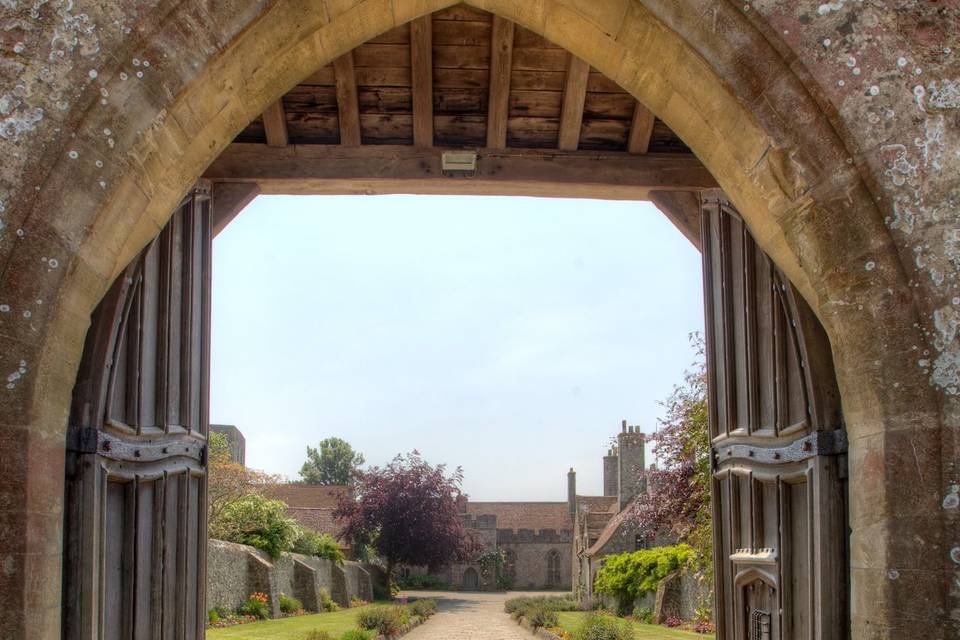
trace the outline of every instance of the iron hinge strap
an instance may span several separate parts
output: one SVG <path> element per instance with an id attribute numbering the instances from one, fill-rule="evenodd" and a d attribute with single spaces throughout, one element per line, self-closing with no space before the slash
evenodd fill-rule
<path id="1" fill-rule="evenodd" d="M 97 429 L 92 427 L 84 427 L 76 425 L 69 425 L 67 430 L 66 449 L 68 452 L 81 454 L 91 454 L 97 452 L 99 437 L 99 433 Z"/>
<path id="2" fill-rule="evenodd" d="M 817 431 L 781 447 L 771 447 L 763 446 L 759 443 L 740 443 L 718 446 L 715 452 L 717 462 L 721 463 L 730 460 L 742 459 L 764 464 L 781 464 L 803 461 L 818 456 L 836 456 L 845 454 L 847 450 L 847 438 L 844 430 L 839 429 L 831 431 Z"/>

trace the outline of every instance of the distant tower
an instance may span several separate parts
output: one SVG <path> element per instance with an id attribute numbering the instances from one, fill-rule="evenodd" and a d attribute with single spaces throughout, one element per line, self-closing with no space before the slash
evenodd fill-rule
<path id="1" fill-rule="evenodd" d="M 617 438 L 618 442 L 618 485 L 619 509 L 622 510 L 628 505 L 639 495 L 644 492 L 646 483 L 643 473 L 645 469 L 645 437 L 638 426 L 627 426 L 627 420 L 622 420 L 621 431 Z"/>
<path id="2" fill-rule="evenodd" d="M 230 461 L 241 465 L 245 465 L 245 439 L 241 431 L 234 425 L 210 424 L 209 428 L 211 432 L 220 433 L 226 436 L 229 444 L 230 456 Z"/>
<path id="3" fill-rule="evenodd" d="M 603 459 L 603 496 L 609 496 L 616 497 L 618 494 L 619 476 L 617 448 L 612 446 L 608 451 L 608 453 Z"/>
<path id="4" fill-rule="evenodd" d="M 576 511 L 576 474 L 573 468 L 570 468 L 568 475 L 568 507 L 571 516 L 574 516 Z"/>

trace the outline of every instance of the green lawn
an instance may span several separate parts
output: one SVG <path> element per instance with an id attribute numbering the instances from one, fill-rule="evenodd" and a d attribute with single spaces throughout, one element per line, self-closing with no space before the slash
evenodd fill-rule
<path id="1" fill-rule="evenodd" d="M 335 638 L 352 629 L 357 628 L 356 619 L 358 612 L 373 605 L 346 609 L 331 613 L 315 614 L 270 620 L 218 629 L 207 629 L 206 636 L 207 640 L 303 640 L 307 632 L 316 629 L 325 630 Z"/>
<path id="2" fill-rule="evenodd" d="M 714 636 L 673 629 L 658 625 L 649 625 L 636 622 L 630 622 L 636 630 L 636 640 L 688 640 L 692 639 L 709 640 Z M 584 612 L 559 612 L 560 626 L 566 631 L 573 633 L 579 626 L 581 622 L 588 614 Z"/>

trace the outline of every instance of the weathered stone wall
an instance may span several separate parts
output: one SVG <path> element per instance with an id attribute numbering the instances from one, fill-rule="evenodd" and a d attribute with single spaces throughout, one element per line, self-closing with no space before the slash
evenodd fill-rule
<path id="1" fill-rule="evenodd" d="M 853 633 L 855 640 L 920 636 L 937 639 L 960 636 L 960 511 L 957 498 L 960 475 L 960 237 L 958 230 L 960 155 L 960 8 L 955 0 L 742 0 L 470 0 L 566 47 L 633 93 L 691 146 L 740 210 L 757 241 L 804 295 L 830 334 L 850 441 L 849 465 Z M 179 198 L 240 129 L 298 80 L 367 39 L 422 13 L 453 4 L 453 0 L 362 0 L 272 1 L 3 0 L 0 22 L 0 253 L 0 438 L 0 522 L 5 602 L 0 637 L 58 638 L 60 631 L 64 440 L 69 402 L 90 313 L 118 272 L 167 221 Z"/>
<path id="2" fill-rule="evenodd" d="M 572 547 L 570 542 L 557 542 L 555 543 L 536 543 L 502 544 L 500 548 L 513 550 L 516 558 L 516 576 L 513 589 L 541 589 L 548 586 L 547 575 L 547 556 L 552 550 L 560 554 L 560 584 L 552 588 L 568 590 L 572 589 L 571 564 Z"/>
<path id="3" fill-rule="evenodd" d="M 326 590 L 333 600 L 344 607 L 349 607 L 351 598 L 355 597 L 372 601 L 372 585 L 369 573 L 358 563 L 349 561 L 339 566 L 328 560 L 303 555 L 286 553 L 274 560 L 264 553 L 252 547 L 211 539 L 208 543 L 207 607 L 223 606 L 234 609 L 240 605 L 255 591 L 268 595 L 273 615 L 279 615 L 279 595 L 284 594 L 300 599 L 307 611 L 319 611 L 321 607 L 321 591 Z"/>

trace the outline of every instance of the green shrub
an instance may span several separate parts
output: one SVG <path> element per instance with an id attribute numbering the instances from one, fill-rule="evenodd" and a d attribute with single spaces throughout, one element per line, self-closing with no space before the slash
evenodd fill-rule
<path id="1" fill-rule="evenodd" d="M 370 608 L 360 612 L 357 617 L 358 624 L 362 629 L 374 631 L 383 636 L 393 636 L 409 623 L 409 614 L 404 606 L 379 606 Z"/>
<path id="2" fill-rule="evenodd" d="M 222 618 L 219 613 L 216 609 L 210 609 L 208 612 L 208 624 L 215 625 L 221 622 Z"/>
<path id="3" fill-rule="evenodd" d="M 655 591 L 663 578 L 685 566 L 693 557 L 693 550 L 687 544 L 658 547 L 608 556 L 604 565 L 597 574 L 594 585 L 597 593 L 616 597 L 622 606 L 633 601 L 649 592 Z"/>
<path id="4" fill-rule="evenodd" d="M 279 600 L 279 608 L 282 613 L 291 614 L 299 612 L 303 610 L 302 602 L 295 598 L 280 593 Z"/>
<path id="5" fill-rule="evenodd" d="M 603 614 L 591 613 L 586 617 L 573 635 L 573 640 L 634 640 L 634 632 L 630 624 L 625 621 L 612 616 Z"/>
<path id="6" fill-rule="evenodd" d="M 330 633 L 324 630 L 318 629 L 313 629 L 315 630 L 308 631 L 303 640 L 334 640 Z"/>
<path id="7" fill-rule="evenodd" d="M 401 589 L 410 590 L 435 590 L 448 589 L 450 586 L 437 576 L 429 574 L 412 574 L 405 577 L 400 577 L 396 579 L 396 583 Z"/>
<path id="8" fill-rule="evenodd" d="M 633 612 L 633 617 L 637 619 L 637 620 L 646 624 L 651 624 L 653 620 L 654 613 L 652 609 L 648 607 L 636 607 Z"/>
<path id="9" fill-rule="evenodd" d="M 508 599 L 505 603 L 504 608 L 507 613 L 513 613 L 514 610 L 521 609 L 533 606 L 548 609 L 554 611 L 576 611 L 580 609 L 579 604 L 571 593 L 567 595 L 533 596 L 524 596 Z"/>
<path id="10" fill-rule="evenodd" d="M 325 587 L 321 587 L 319 594 L 321 609 L 324 612 L 332 612 L 339 611 L 341 608 L 339 604 L 332 600 L 329 590 Z"/>
<path id="11" fill-rule="evenodd" d="M 412 602 L 408 607 L 411 615 L 419 617 L 422 619 L 427 619 L 436 613 L 438 608 L 437 602 L 432 599 L 419 599 Z"/>
<path id="12" fill-rule="evenodd" d="M 538 606 L 532 606 L 524 610 L 523 618 L 535 629 L 543 627 L 555 627 L 559 625 L 559 616 L 556 611 L 546 608 Z"/>
<path id="13" fill-rule="evenodd" d="M 265 552 L 273 558 L 279 557 L 282 552 L 290 550 L 299 530 L 296 523 L 286 516 L 286 505 L 278 500 L 271 500 L 257 494 L 247 494 L 225 505 L 217 518 L 210 520 L 210 536 L 219 539 L 252 546 Z"/>
<path id="14" fill-rule="evenodd" d="M 296 538 L 293 542 L 292 551 L 304 555 L 308 555 L 326 559 L 342 565 L 345 559 L 342 549 L 333 536 L 326 533 L 322 534 L 312 530 L 300 527 Z"/>
<path id="15" fill-rule="evenodd" d="M 371 640 L 373 636 L 372 632 L 358 629 L 350 630 L 345 633 L 341 635 L 339 640 Z"/>
<path id="16" fill-rule="evenodd" d="M 266 619 L 270 618 L 271 612 L 266 594 L 259 593 L 254 593 L 238 608 L 238 612 L 242 615 L 251 616 L 260 619 Z"/>

